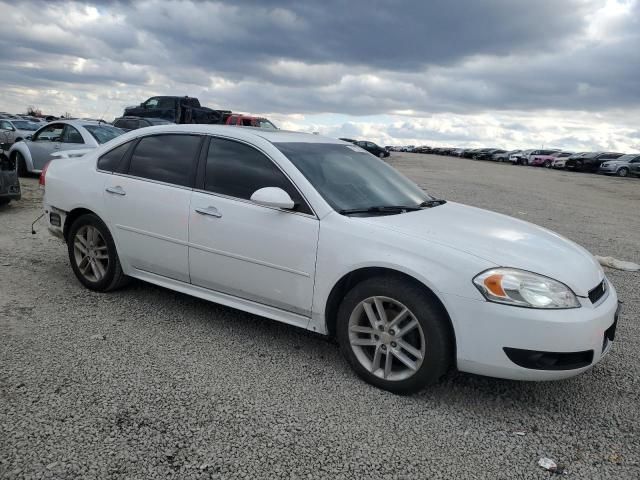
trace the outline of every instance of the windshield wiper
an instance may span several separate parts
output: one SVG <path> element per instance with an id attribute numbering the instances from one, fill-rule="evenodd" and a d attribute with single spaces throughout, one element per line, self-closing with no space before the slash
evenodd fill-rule
<path id="1" fill-rule="evenodd" d="M 343 214 L 371 213 L 403 213 L 409 211 L 414 211 L 422 209 L 420 206 L 413 206 L 391 205 L 386 205 L 384 206 L 375 206 L 363 208 L 345 209 L 339 210 L 338 213 Z"/>

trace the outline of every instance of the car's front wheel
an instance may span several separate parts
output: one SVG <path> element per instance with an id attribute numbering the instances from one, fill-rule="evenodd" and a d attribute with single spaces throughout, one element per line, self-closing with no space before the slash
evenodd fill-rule
<path id="1" fill-rule="evenodd" d="M 101 219 L 93 214 L 86 214 L 77 218 L 73 223 L 69 231 L 67 243 L 70 262 L 75 275 L 83 285 L 92 290 L 104 292 L 114 290 L 126 283 L 127 279 L 122 270 L 113 239 L 107 227 Z"/>
<path id="2" fill-rule="evenodd" d="M 449 368 L 452 352 L 452 340 L 446 315 L 439 306 L 434 303 L 427 293 L 416 285 L 399 277 L 390 276 L 370 278 L 355 286 L 345 297 L 339 310 L 337 322 L 337 336 L 342 352 L 356 373 L 366 381 L 380 388 L 397 393 L 411 393 L 437 381 Z"/>
<path id="3" fill-rule="evenodd" d="M 627 176 L 629 172 L 628 168 L 624 167 L 622 167 L 617 171 L 617 175 L 621 177 L 625 177 Z"/>

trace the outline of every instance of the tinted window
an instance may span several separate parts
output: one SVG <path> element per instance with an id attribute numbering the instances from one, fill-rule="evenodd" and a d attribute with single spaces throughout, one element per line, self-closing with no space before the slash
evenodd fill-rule
<path id="1" fill-rule="evenodd" d="M 273 162 L 259 151 L 242 143 L 221 139 L 212 139 L 207 157 L 204 188 L 209 191 L 243 199 L 249 199 L 255 191 L 265 187 L 280 187 L 288 193 L 296 205 L 295 210 L 306 213 L 312 213 L 297 190 Z"/>
<path id="2" fill-rule="evenodd" d="M 142 138 L 133 152 L 128 174 L 135 176 L 182 186 L 191 186 L 195 166 L 196 158 L 199 148 L 201 137 L 193 135 L 156 135 Z"/>
<path id="3" fill-rule="evenodd" d="M 121 161 L 131 145 L 131 142 L 128 142 L 115 148 L 100 157 L 97 165 L 99 169 L 111 172 L 116 171 Z"/>

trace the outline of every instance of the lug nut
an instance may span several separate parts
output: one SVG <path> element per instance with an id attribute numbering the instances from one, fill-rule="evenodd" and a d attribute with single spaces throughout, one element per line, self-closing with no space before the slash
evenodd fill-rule
<path id="1" fill-rule="evenodd" d="M 394 342 L 391 342 L 391 346 L 394 348 L 398 345 Z"/>
<path id="2" fill-rule="evenodd" d="M 383 325 L 379 325 L 379 330 L 383 331 L 384 330 L 384 326 Z"/>
<path id="3" fill-rule="evenodd" d="M 390 335 L 395 335 L 395 332 L 392 328 L 389 332 Z"/>
<path id="4" fill-rule="evenodd" d="M 382 350 L 386 350 L 386 345 L 382 345 L 381 348 Z"/>

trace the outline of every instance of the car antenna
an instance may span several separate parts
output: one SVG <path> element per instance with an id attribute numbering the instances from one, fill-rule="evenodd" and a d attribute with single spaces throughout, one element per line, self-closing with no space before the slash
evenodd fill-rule
<path id="1" fill-rule="evenodd" d="M 104 119 L 104 117 L 108 111 L 109 109 L 110 103 L 107 103 L 107 105 L 103 113 L 100 117 L 98 121 L 99 124 L 105 122 L 103 123 L 107 123 Z"/>

